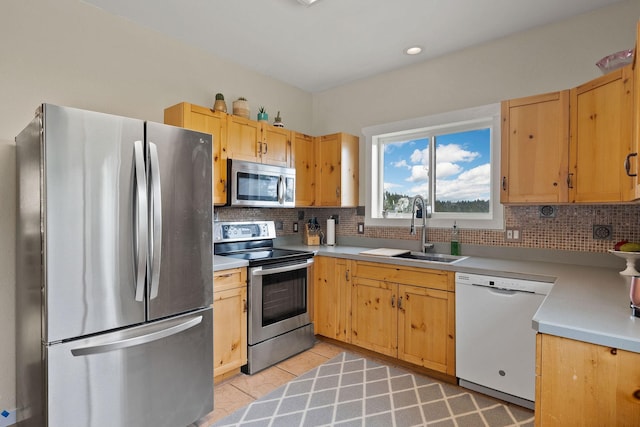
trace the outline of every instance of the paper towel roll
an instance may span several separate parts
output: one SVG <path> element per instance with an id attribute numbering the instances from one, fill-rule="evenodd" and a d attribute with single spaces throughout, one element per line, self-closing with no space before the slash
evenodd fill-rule
<path id="1" fill-rule="evenodd" d="M 335 245 L 335 219 L 328 219 L 327 221 L 326 234 L 326 244 L 329 245 Z"/>

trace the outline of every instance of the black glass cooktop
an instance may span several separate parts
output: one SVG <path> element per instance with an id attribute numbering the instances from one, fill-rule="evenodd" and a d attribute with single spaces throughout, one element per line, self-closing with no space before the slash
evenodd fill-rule
<path id="1" fill-rule="evenodd" d="M 249 261 L 249 265 L 258 265 L 269 264 L 279 262 L 283 262 L 303 260 L 313 257 L 313 252 L 291 250 L 274 248 L 262 248 L 260 249 L 254 249 L 229 253 L 217 253 L 217 255 L 226 256 Z"/>

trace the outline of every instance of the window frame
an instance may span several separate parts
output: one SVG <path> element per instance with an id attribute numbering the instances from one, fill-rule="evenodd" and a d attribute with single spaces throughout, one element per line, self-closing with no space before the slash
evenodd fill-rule
<path id="1" fill-rule="evenodd" d="M 365 196 L 366 203 L 365 216 L 365 224 L 369 226 L 379 226 L 396 227 L 409 226 L 410 219 L 402 218 L 376 218 L 371 215 L 382 203 L 382 194 L 377 199 L 373 199 L 374 185 L 377 191 L 381 186 L 381 168 L 378 164 L 380 142 L 390 135 L 416 134 L 424 131 L 434 133 L 437 129 L 438 133 L 471 129 L 481 123 L 489 124 L 491 131 L 490 159 L 491 165 L 491 202 L 489 214 L 476 214 L 474 218 L 469 218 L 469 214 L 459 213 L 438 213 L 427 219 L 427 227 L 446 228 L 451 227 L 455 220 L 459 228 L 482 229 L 504 229 L 504 209 L 500 202 L 500 154 L 501 128 L 500 103 L 486 105 L 385 124 L 366 127 L 362 131 L 366 139 L 365 168 L 366 179 Z"/>

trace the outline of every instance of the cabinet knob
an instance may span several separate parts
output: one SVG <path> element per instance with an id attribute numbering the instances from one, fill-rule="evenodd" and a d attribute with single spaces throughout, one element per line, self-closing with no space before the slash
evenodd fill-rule
<path id="1" fill-rule="evenodd" d="M 395 308 L 395 295 L 392 295 L 391 300 L 391 307 L 394 308 Z"/>
<path id="2" fill-rule="evenodd" d="M 502 187 L 503 191 L 506 191 L 507 189 L 507 180 L 506 176 L 503 176 L 502 181 Z"/>
<path id="3" fill-rule="evenodd" d="M 640 389 L 635 391 L 634 391 L 632 395 L 635 399 L 640 400 Z"/>
<path id="4" fill-rule="evenodd" d="M 264 145 L 264 149 L 263 154 L 265 154 L 266 156 L 268 149 L 268 145 L 265 141 Z"/>

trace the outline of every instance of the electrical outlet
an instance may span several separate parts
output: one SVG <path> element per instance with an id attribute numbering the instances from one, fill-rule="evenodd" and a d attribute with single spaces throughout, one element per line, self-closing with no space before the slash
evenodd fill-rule
<path id="1" fill-rule="evenodd" d="M 357 233 L 359 234 L 363 234 L 365 233 L 364 228 L 364 224 L 363 222 L 359 222 L 358 224 L 357 222 Z"/>
<path id="2" fill-rule="evenodd" d="M 293 232 L 297 233 L 298 231 L 298 222 L 294 222 L 293 225 Z"/>
<path id="3" fill-rule="evenodd" d="M 298 213 L 298 220 L 304 220 L 305 214 L 306 213 L 302 210 L 299 210 Z"/>
<path id="4" fill-rule="evenodd" d="M 513 228 L 506 228 L 505 233 L 505 240 L 508 241 L 512 242 L 517 241 L 521 241 L 521 231 L 519 228 L 515 228 L 511 227 Z"/>

